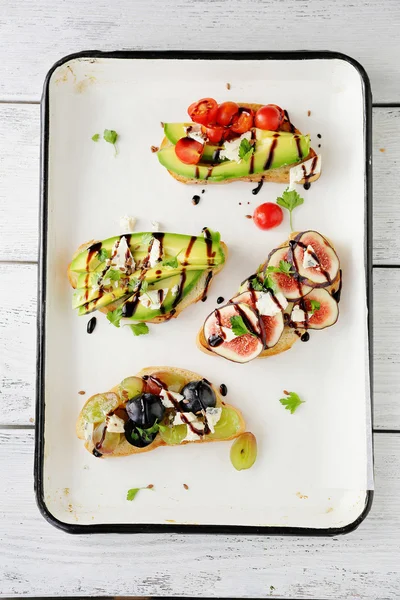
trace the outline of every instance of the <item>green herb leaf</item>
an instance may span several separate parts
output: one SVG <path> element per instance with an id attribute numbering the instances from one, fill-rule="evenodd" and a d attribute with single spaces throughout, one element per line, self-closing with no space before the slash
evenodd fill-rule
<path id="1" fill-rule="evenodd" d="M 290 411 L 291 414 L 293 414 L 299 406 L 303 403 L 304 403 L 295 392 L 289 392 L 286 397 L 279 400 L 281 404 L 285 407 L 285 409 Z"/>
<path id="2" fill-rule="evenodd" d="M 145 335 L 149 333 L 149 328 L 146 323 L 137 323 L 130 326 L 132 331 L 135 336 Z"/>
<path id="3" fill-rule="evenodd" d="M 132 488 L 128 490 L 126 498 L 129 501 L 133 501 L 135 498 L 137 494 L 141 489 L 146 489 L 144 488 Z"/>
<path id="4" fill-rule="evenodd" d="M 313 314 L 321 308 L 321 305 L 319 301 L 312 300 L 310 301 L 311 307 L 311 311 L 309 311 Z"/>
<path id="5" fill-rule="evenodd" d="M 146 293 L 148 289 L 149 285 L 148 281 L 144 280 L 143 280 L 141 285 L 140 290 L 142 293 Z"/>
<path id="6" fill-rule="evenodd" d="M 97 133 L 93 135 L 91 139 L 93 140 L 91 141 L 98 142 L 100 138 L 100 135 L 101 134 Z"/>
<path id="7" fill-rule="evenodd" d="M 105 141 L 113 145 L 115 145 L 116 142 L 118 138 L 118 134 L 115 132 L 117 131 L 105 129 L 104 132 L 103 137 Z"/>
<path id="8" fill-rule="evenodd" d="M 157 434 L 160 428 L 160 426 L 157 420 L 156 420 L 152 427 L 145 429 L 143 429 L 137 426 L 135 426 L 136 431 L 139 433 L 141 439 L 147 442 L 151 442 L 153 439 L 153 434 Z M 138 438 L 133 438 L 136 439 Z"/>
<path id="9" fill-rule="evenodd" d="M 240 144 L 239 149 L 239 158 L 245 161 L 249 160 L 250 156 L 254 153 L 254 148 L 247 139 L 243 139 Z"/>
<path id="10" fill-rule="evenodd" d="M 283 260 L 281 260 L 279 264 L 279 266 L 280 272 L 285 274 L 289 275 L 294 272 L 293 266 L 288 262 Z"/>
<path id="11" fill-rule="evenodd" d="M 97 257 L 100 262 L 104 262 L 106 259 L 110 258 L 110 252 L 104 248 L 101 248 L 98 253 Z"/>
<path id="12" fill-rule="evenodd" d="M 234 334 L 239 337 L 248 334 L 252 335 L 252 336 L 256 337 L 255 334 L 249 331 L 244 322 L 242 317 L 239 315 L 237 315 L 230 318 L 231 327 Z"/>
<path id="13" fill-rule="evenodd" d="M 120 321 L 122 317 L 122 309 L 123 308 L 119 307 L 113 311 L 108 312 L 107 315 L 107 319 L 108 319 L 110 323 L 117 327 L 120 327 Z"/>
<path id="14" fill-rule="evenodd" d="M 271 290 L 274 294 L 276 291 L 276 285 L 271 276 L 267 273 L 266 272 L 263 284 L 264 289 L 269 290 Z"/>
<path id="15" fill-rule="evenodd" d="M 142 236 L 141 243 L 144 245 L 150 245 L 154 237 L 152 233 L 147 233 Z"/>
<path id="16" fill-rule="evenodd" d="M 167 259 L 164 259 L 161 264 L 162 266 L 173 269 L 177 269 L 179 267 L 179 263 L 177 257 L 177 256 Z"/>
<path id="17" fill-rule="evenodd" d="M 134 277 L 130 279 L 128 283 L 128 289 L 131 293 L 132 292 L 136 291 L 137 288 L 139 283 L 139 279 L 136 277 Z"/>
<path id="18" fill-rule="evenodd" d="M 300 196 L 296 190 L 291 190 L 290 192 L 288 188 L 283 192 L 282 197 L 278 197 L 276 202 L 280 206 L 288 210 L 290 214 L 290 227 L 293 232 L 292 217 L 292 213 L 293 209 L 303 204 L 305 200 Z"/>
<path id="19" fill-rule="evenodd" d="M 258 291 L 263 291 L 263 289 L 264 289 L 262 284 L 256 277 L 251 280 L 250 281 L 251 287 L 252 285 L 253 290 Z"/>
<path id="20" fill-rule="evenodd" d="M 110 278 L 112 282 L 113 281 L 119 281 L 121 278 L 121 272 L 117 270 L 113 269 L 110 269 L 106 274 L 106 278 Z"/>

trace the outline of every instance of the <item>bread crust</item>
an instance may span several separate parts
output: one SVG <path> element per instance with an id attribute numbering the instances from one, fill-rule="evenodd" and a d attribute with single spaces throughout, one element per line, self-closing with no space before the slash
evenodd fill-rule
<path id="1" fill-rule="evenodd" d="M 285 324 L 283 332 L 277 344 L 271 348 L 263 350 L 257 358 L 265 358 L 283 353 L 288 350 L 301 338 L 296 334 L 294 329 L 289 327 Z M 203 328 L 202 326 L 197 335 L 196 344 L 201 351 L 212 356 L 219 356 L 209 349 L 204 334 Z M 300 232 L 292 232 L 287 240 L 276 248 L 276 249 L 288 246 L 289 242 L 295 238 Z M 329 293 L 336 287 L 340 280 L 340 268 L 338 274 L 338 275 L 331 285 L 325 288 Z M 260 270 L 263 270 L 267 265 L 268 259 L 260 266 Z M 331 245 L 334 249 L 332 242 L 327 238 L 325 238 Z"/>
<path id="2" fill-rule="evenodd" d="M 212 181 L 187 178 L 168 170 L 169 174 L 181 183 L 192 185 L 213 185 L 228 184 L 235 181 L 258 182 L 262 179 L 266 182 L 281 183 L 290 183 L 290 170 L 293 166 L 301 164 L 315 157 L 317 153 L 311 148 L 307 157 L 297 163 L 265 171 L 264 172 L 238 178 L 232 178 L 225 180 L 216 182 Z M 255 112 L 264 105 L 253 103 L 237 103 L 240 107 L 252 109 Z M 291 131 L 290 123 L 286 118 L 279 131 Z M 164 137 L 161 144 L 160 149 L 172 145 L 166 137 Z M 310 184 L 320 178 L 320 172 L 307 179 Z M 301 135 L 301 132 L 295 127 L 293 132 Z M 298 184 L 303 184 L 307 181 L 303 179 Z"/>
<path id="3" fill-rule="evenodd" d="M 242 414 L 237 408 L 225 402 L 218 390 L 212 383 L 211 386 L 216 395 L 217 402 L 216 407 L 227 407 L 233 409 L 239 417 L 240 425 L 239 429 L 236 434 L 222 440 L 211 439 L 206 436 L 192 442 L 184 441 L 178 445 L 183 445 L 195 443 L 206 443 L 222 441 L 228 441 L 236 438 L 240 435 L 245 432 L 246 425 Z M 112 454 L 108 455 L 104 454 L 104 458 L 109 458 L 120 456 L 127 456 L 151 451 L 162 446 L 169 446 L 158 435 L 152 444 L 143 448 L 138 448 L 130 444 L 124 439 Z M 201 375 L 181 368 L 162 366 L 148 367 L 141 370 L 136 376 L 139 377 L 162 371 L 176 374 L 182 376 L 185 380 L 185 385 L 191 381 L 197 381 L 203 379 Z M 85 422 L 82 415 L 83 410 L 90 400 L 88 399 L 81 411 L 76 424 L 76 434 L 79 439 L 85 440 L 84 431 Z M 92 454 L 95 445 L 90 441 L 85 441 L 85 448 Z M 112 388 L 109 392 L 119 393 L 119 385 Z"/>
<path id="4" fill-rule="evenodd" d="M 188 295 L 177 305 L 173 314 L 170 312 L 142 322 L 153 323 L 161 323 L 169 320 L 172 318 L 177 318 L 182 311 L 188 306 L 201 300 L 203 296 L 207 278 L 208 270 L 206 270 L 196 285 Z M 212 281 L 217 274 L 222 270 L 225 265 L 228 254 L 228 248 L 225 243 L 221 241 L 220 243 L 225 256 L 225 262 L 212 269 L 213 275 L 209 283 L 208 288 L 212 286 Z M 116 309 L 123 301 L 122 299 L 118 299 L 117 301 L 95 310 L 99 311 L 105 314 Z M 67 270 L 68 279 L 72 287 L 76 290 L 77 278 L 77 274 L 71 270 L 71 263 L 70 263 Z M 73 255 L 72 260 L 80 253 L 84 251 L 93 244 L 98 242 L 92 240 L 81 245 Z"/>

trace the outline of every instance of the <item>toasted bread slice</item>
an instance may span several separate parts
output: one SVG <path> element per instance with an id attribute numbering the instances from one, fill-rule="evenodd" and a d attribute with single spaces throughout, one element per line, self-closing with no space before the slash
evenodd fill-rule
<path id="1" fill-rule="evenodd" d="M 263 350 L 257 358 L 264 358 L 280 354 L 290 349 L 299 338 L 294 329 L 289 327 L 285 324 L 283 332 L 277 344 L 271 348 Z M 202 327 L 199 331 L 196 340 L 196 344 L 201 351 L 212 356 L 217 356 L 217 354 L 211 351 L 208 347 Z M 339 286 L 341 276 L 340 271 L 331 285 L 325 288 L 329 292 L 334 291 Z M 288 245 L 289 242 L 297 236 L 300 232 L 292 232 L 288 239 L 276 248 L 282 248 Z M 268 259 L 260 266 L 260 270 L 263 270 L 267 265 Z M 334 249 L 332 242 L 327 238 L 326 239 Z"/>
<path id="2" fill-rule="evenodd" d="M 212 279 L 220 272 L 225 265 L 226 260 L 225 262 L 217 267 L 213 268 L 213 276 L 211 280 L 207 282 L 208 275 L 208 271 L 205 271 L 195 286 L 191 291 L 175 308 L 175 312 L 173 314 L 167 313 L 146 321 L 148 323 L 161 323 L 177 317 L 186 307 L 199 301 L 203 298 L 205 288 L 209 289 L 212 283 Z M 108 305 L 97 310 L 105 314 L 116 309 L 119 305 L 123 303 L 124 299 L 120 299 L 115 302 Z M 70 284 L 75 290 L 77 281 L 77 274 L 71 270 L 70 265 L 68 267 L 67 273 Z M 79 254 L 97 242 L 96 240 L 92 240 L 79 246 L 72 258 L 73 259 Z M 225 256 L 225 260 L 228 255 L 228 248 L 224 242 L 220 242 Z"/>
<path id="3" fill-rule="evenodd" d="M 206 435 L 192 442 L 184 441 L 178 445 L 185 445 L 189 443 L 204 443 L 218 441 L 227 441 L 235 438 L 245 432 L 246 425 L 243 416 L 239 410 L 224 401 L 216 387 L 210 384 L 216 396 L 217 402 L 216 406 L 229 408 L 235 411 L 239 418 L 239 427 L 236 433 L 230 437 L 221 440 L 211 439 Z M 126 456 L 133 454 L 138 454 L 151 451 L 161 446 L 168 446 L 158 434 L 154 441 L 148 446 L 140 448 L 134 446 L 124 439 L 121 442 L 113 453 L 108 455 L 104 454 L 103 457 Z M 162 371 L 176 374 L 184 378 L 186 384 L 192 381 L 198 381 L 204 379 L 201 375 L 187 370 L 174 367 L 148 367 L 141 370 L 136 376 L 140 377 Z M 79 439 L 85 440 L 85 423 L 81 411 L 76 424 L 76 434 Z M 85 441 L 85 448 L 92 454 L 95 445 L 90 441 Z M 117 385 L 108 391 L 118 394 L 119 386 Z M 89 399 L 84 406 L 91 400 Z"/>
<path id="4" fill-rule="evenodd" d="M 209 181 L 202 179 L 192 179 L 181 176 L 169 171 L 170 175 L 180 182 L 187 184 L 195 184 L 203 186 L 207 184 L 214 185 L 230 183 L 234 181 L 259 182 L 261 179 L 266 182 L 281 183 L 290 183 L 290 170 L 293 166 L 301 164 L 315 157 L 317 153 L 311 148 L 307 157 L 297 163 L 280 167 L 244 177 L 236 178 L 232 178 L 217 182 Z M 301 134 L 299 130 L 293 126 L 286 117 L 280 129 L 281 130 Z M 238 103 L 239 107 L 248 108 L 255 112 L 264 105 L 253 103 Z M 160 147 L 163 148 L 173 144 L 164 136 Z M 309 183 L 315 181 L 320 177 L 320 173 L 315 173 L 312 177 L 306 178 Z M 304 184 L 307 180 L 303 179 L 298 184 Z"/>

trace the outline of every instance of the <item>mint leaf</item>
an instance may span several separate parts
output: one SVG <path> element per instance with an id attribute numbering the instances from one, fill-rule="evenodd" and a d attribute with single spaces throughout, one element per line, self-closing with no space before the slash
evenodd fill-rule
<path id="1" fill-rule="evenodd" d="M 299 397 L 297 393 L 293 392 L 283 392 L 288 396 L 279 400 L 281 404 L 285 407 L 285 409 L 290 411 L 292 415 L 296 410 L 304 401 L 302 401 Z"/>
<path id="2" fill-rule="evenodd" d="M 129 501 L 133 501 L 135 498 L 137 494 L 141 489 L 146 489 L 144 488 L 132 488 L 128 490 L 126 498 Z"/>
<path id="3" fill-rule="evenodd" d="M 240 144 L 239 149 L 239 158 L 245 161 L 249 160 L 250 156 L 254 152 L 254 148 L 247 139 L 243 139 Z"/>
<path id="4" fill-rule="evenodd" d="M 149 329 L 146 323 L 137 323 L 130 326 L 132 331 L 135 336 L 145 335 L 149 333 Z"/>
<path id="5" fill-rule="evenodd" d="M 292 217 L 292 213 L 293 209 L 303 204 L 305 200 L 300 196 L 296 190 L 291 190 L 290 192 L 288 188 L 283 192 L 282 197 L 278 197 L 276 202 L 280 206 L 288 210 L 290 214 L 290 227 L 293 232 Z"/>
<path id="6" fill-rule="evenodd" d="M 108 319 L 110 323 L 117 327 L 120 327 L 120 321 L 122 317 L 122 308 L 120 307 L 113 311 L 109 311 L 107 314 L 107 319 Z"/>
<path id="7" fill-rule="evenodd" d="M 93 135 L 91 139 L 93 140 L 91 141 L 98 142 L 100 138 L 100 135 L 101 134 L 97 133 Z"/>
<path id="8" fill-rule="evenodd" d="M 112 282 L 113 281 L 119 281 L 121 278 L 121 272 L 117 270 L 111 269 L 106 273 L 106 277 L 110 278 Z"/>
<path id="9" fill-rule="evenodd" d="M 252 335 L 252 336 L 256 337 L 255 334 L 250 331 L 249 330 L 245 324 L 243 319 L 242 316 L 238 315 L 230 318 L 230 321 L 233 333 L 238 337 L 248 334 Z"/>
<path id="10" fill-rule="evenodd" d="M 311 306 L 311 310 L 312 314 L 313 314 L 321 308 L 321 305 L 319 301 L 311 300 L 310 302 Z"/>
<path id="11" fill-rule="evenodd" d="M 106 259 L 110 258 L 110 252 L 104 248 L 101 248 L 98 253 L 97 257 L 100 262 L 104 262 Z"/>

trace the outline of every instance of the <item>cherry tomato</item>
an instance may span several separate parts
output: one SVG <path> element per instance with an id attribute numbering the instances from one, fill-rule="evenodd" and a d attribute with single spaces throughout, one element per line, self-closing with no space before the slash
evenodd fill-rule
<path id="1" fill-rule="evenodd" d="M 186 164 L 196 164 L 200 161 L 204 146 L 199 142 L 188 137 L 179 139 L 175 147 L 175 152 L 177 156 L 180 160 Z"/>
<path id="2" fill-rule="evenodd" d="M 281 224 L 283 217 L 283 212 L 280 206 L 274 203 L 267 202 L 267 203 L 262 204 L 256 208 L 253 217 L 255 224 L 261 229 L 265 230 L 273 228 Z"/>
<path id="3" fill-rule="evenodd" d="M 214 121 L 216 117 L 218 109 L 218 104 L 214 99 L 210 98 L 205 98 L 191 104 L 188 109 L 188 113 L 192 121 L 201 124 L 206 125 Z"/>
<path id="4" fill-rule="evenodd" d="M 224 139 L 225 138 L 226 130 L 224 127 L 216 125 L 211 125 L 207 126 L 203 126 L 203 129 L 207 136 L 209 141 L 212 143 L 218 143 Z"/>
<path id="5" fill-rule="evenodd" d="M 283 119 L 284 114 L 282 110 L 279 106 L 270 104 L 262 107 L 256 112 L 255 119 L 255 126 L 260 129 L 267 130 L 276 131 L 279 127 Z"/>
<path id="6" fill-rule="evenodd" d="M 239 106 L 234 102 L 229 101 L 220 104 L 217 111 L 216 120 L 219 125 L 226 126 L 230 125 L 234 116 L 239 112 Z"/>
<path id="7" fill-rule="evenodd" d="M 254 115 L 253 110 L 245 108 L 240 108 L 238 114 L 233 117 L 232 123 L 230 128 L 232 132 L 242 134 L 250 130 L 253 125 Z"/>

